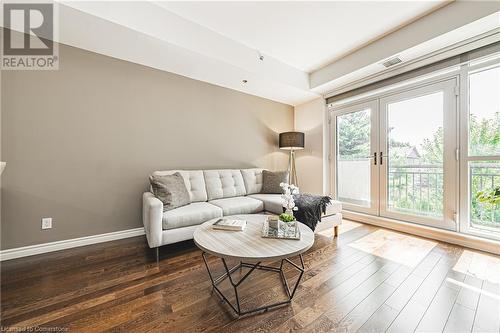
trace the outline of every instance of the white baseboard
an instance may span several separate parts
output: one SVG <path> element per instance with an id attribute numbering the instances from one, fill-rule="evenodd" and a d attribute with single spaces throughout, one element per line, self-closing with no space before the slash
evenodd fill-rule
<path id="1" fill-rule="evenodd" d="M 9 260 L 29 256 L 50 252 L 88 245 L 111 241 L 143 235 L 145 234 L 143 227 L 132 229 L 119 231 L 83 237 L 34 245 L 4 250 L 0 252 L 0 261 Z"/>
<path id="2" fill-rule="evenodd" d="M 407 233 L 419 236 L 446 242 L 470 248 L 488 252 L 495 254 L 500 255 L 500 242 L 492 240 L 473 236 L 451 231 L 410 223 L 400 221 L 386 218 L 373 216 L 365 214 L 346 211 L 342 211 L 343 217 L 346 219 L 374 225 Z"/>

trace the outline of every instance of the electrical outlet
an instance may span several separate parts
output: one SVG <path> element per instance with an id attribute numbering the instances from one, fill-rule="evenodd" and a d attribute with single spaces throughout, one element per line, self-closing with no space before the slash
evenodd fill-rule
<path id="1" fill-rule="evenodd" d="M 41 223 L 41 228 L 44 229 L 51 229 L 52 227 L 52 218 L 42 218 Z"/>

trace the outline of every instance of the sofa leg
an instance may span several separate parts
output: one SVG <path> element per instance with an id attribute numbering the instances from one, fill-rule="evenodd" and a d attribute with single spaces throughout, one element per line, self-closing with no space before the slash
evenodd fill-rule
<path id="1" fill-rule="evenodd" d="M 159 263 L 159 247 L 157 247 L 155 248 L 156 258 L 156 262 L 158 266 Z"/>
<path id="2" fill-rule="evenodd" d="M 337 237 L 338 237 L 339 233 L 339 226 L 337 225 L 338 226 L 334 226 L 334 238 Z"/>

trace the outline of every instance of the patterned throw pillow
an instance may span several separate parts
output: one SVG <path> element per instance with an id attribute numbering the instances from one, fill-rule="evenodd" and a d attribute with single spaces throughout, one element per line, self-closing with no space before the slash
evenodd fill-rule
<path id="1" fill-rule="evenodd" d="M 280 183 L 287 183 L 288 181 L 289 172 L 287 171 L 271 172 L 263 169 L 262 177 L 263 176 L 261 193 L 272 194 L 282 194 L 282 188 L 280 187 Z"/>
<path id="2" fill-rule="evenodd" d="M 153 193 L 163 204 L 163 212 L 179 207 L 184 206 L 190 203 L 190 197 L 182 176 L 179 172 L 177 172 L 171 175 L 150 175 L 149 178 Z"/>

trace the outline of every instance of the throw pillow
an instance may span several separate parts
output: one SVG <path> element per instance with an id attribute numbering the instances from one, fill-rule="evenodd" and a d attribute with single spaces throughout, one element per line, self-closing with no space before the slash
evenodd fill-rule
<path id="1" fill-rule="evenodd" d="M 163 204 L 163 212 L 179 207 L 184 206 L 190 203 L 190 197 L 184 182 L 182 175 L 178 172 L 171 175 L 151 175 L 149 178 L 153 193 Z"/>
<path id="2" fill-rule="evenodd" d="M 288 181 L 289 172 L 287 171 L 271 172 L 263 169 L 262 177 L 263 175 L 262 184 L 262 188 L 261 193 L 272 194 L 282 194 L 282 188 L 280 187 L 280 183 L 287 183 Z"/>

